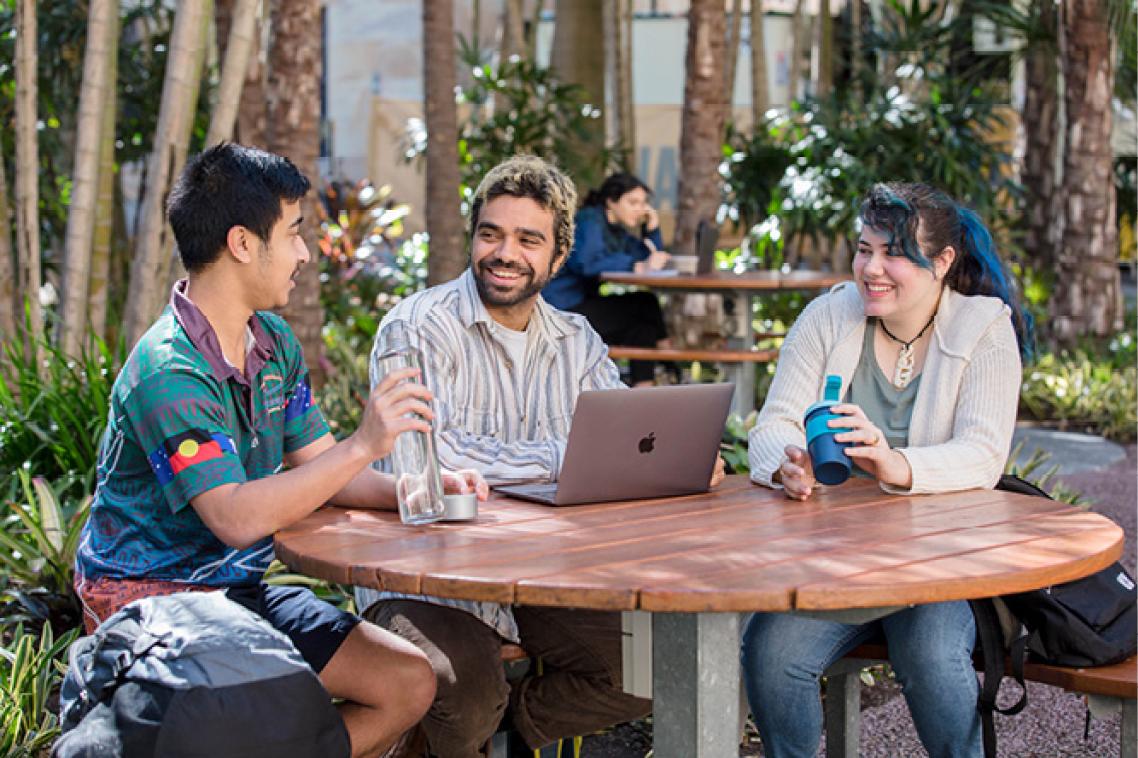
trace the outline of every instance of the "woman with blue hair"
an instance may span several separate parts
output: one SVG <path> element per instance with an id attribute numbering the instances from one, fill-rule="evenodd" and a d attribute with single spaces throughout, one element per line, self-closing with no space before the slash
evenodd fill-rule
<path id="1" fill-rule="evenodd" d="M 806 447 L 802 421 L 805 410 L 822 396 L 826 375 L 838 374 L 847 393 L 833 411 L 845 417 L 831 422 L 860 474 L 875 478 L 885 492 L 907 495 L 992 487 L 997 483 L 1009 451 L 1018 403 L 1022 355 L 1030 350 L 1031 327 L 997 255 L 991 235 L 976 215 L 938 190 L 923 184 L 880 184 L 873 187 L 860 210 L 861 231 L 853 263 L 854 281 L 841 284 L 806 307 L 786 337 L 771 388 L 749 440 L 750 475 L 755 483 L 784 490 L 788 498 L 807 501 L 817 488 Z M 976 633 L 969 605 L 962 601 L 831 615 L 756 613 L 745 626 L 742 654 L 746 690 L 768 757 L 815 756 L 823 727 L 818 680 L 827 667 L 862 642 L 883 635 L 922 743 L 932 758 L 982 755 L 981 724 L 977 707 L 978 685 L 971 661 Z"/>

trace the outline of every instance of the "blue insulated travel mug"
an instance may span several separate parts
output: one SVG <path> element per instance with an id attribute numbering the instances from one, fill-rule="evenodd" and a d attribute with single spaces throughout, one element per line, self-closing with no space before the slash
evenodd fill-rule
<path id="1" fill-rule="evenodd" d="M 852 462 L 845 452 L 848 443 L 835 442 L 834 435 L 842 429 L 828 427 L 828 421 L 845 417 L 830 411 L 831 407 L 840 403 L 842 379 L 838 375 L 827 375 L 823 400 L 810 406 L 805 413 L 804 420 L 808 450 L 816 480 L 822 484 L 835 485 L 845 482 L 851 474 Z"/>

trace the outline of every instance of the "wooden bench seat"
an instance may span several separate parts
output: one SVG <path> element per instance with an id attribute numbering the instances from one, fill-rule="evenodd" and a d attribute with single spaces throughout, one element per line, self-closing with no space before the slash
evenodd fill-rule
<path id="1" fill-rule="evenodd" d="M 1024 666 L 1024 681 L 1042 683 L 1087 696 L 1093 714 L 1099 715 L 1121 710 L 1120 757 L 1133 758 L 1138 747 L 1138 655 L 1109 666 L 1082 668 L 1057 666 L 1027 661 Z M 852 758 L 858 754 L 860 723 L 860 670 L 870 664 L 889 659 L 885 644 L 869 643 L 856 648 L 827 671 L 827 694 L 825 712 L 827 758 Z M 975 664 L 978 670 L 983 670 L 978 656 Z"/>
<path id="2" fill-rule="evenodd" d="M 727 363 L 765 363 L 777 359 L 778 351 L 774 349 L 762 350 L 699 349 L 651 348 L 620 346 L 609 346 L 609 356 L 615 359 L 712 363 L 716 362 Z"/>

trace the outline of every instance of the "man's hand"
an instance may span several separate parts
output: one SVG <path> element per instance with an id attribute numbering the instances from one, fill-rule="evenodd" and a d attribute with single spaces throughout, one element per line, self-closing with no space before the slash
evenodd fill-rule
<path id="1" fill-rule="evenodd" d="M 487 501 L 489 494 L 489 486 L 479 472 L 472 469 L 465 469 L 454 472 L 442 470 L 442 480 L 445 492 L 449 494 L 456 493 L 468 493 L 473 491 L 479 501 Z"/>
<path id="2" fill-rule="evenodd" d="M 360 425 L 350 439 L 365 450 L 373 460 L 386 457 L 394 447 L 395 438 L 401 433 L 413 430 L 429 433 L 433 413 L 428 404 L 432 398 L 430 391 L 423 385 L 413 380 L 420 372 L 416 369 L 406 368 L 391 372 L 372 390 L 366 403 Z"/>
<path id="3" fill-rule="evenodd" d="M 806 450 L 794 445 L 787 445 L 785 449 L 786 458 L 775 473 L 774 480 L 782 484 L 787 497 L 798 500 L 806 500 L 812 493 L 815 482 L 810 459 Z"/>
<path id="4" fill-rule="evenodd" d="M 726 476 L 726 464 L 722 456 L 717 456 L 715 465 L 710 482 L 710 488 L 714 488 L 723 482 Z"/>

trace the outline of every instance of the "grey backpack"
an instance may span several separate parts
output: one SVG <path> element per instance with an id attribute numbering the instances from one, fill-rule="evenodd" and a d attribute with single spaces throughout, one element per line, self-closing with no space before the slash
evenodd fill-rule
<path id="1" fill-rule="evenodd" d="M 189 592 L 134 601 L 106 620 L 92 635 L 78 639 L 71 647 L 69 669 L 62 685 L 60 708 L 63 735 L 53 749 L 52 758 L 100 758 L 146 756 L 213 758 L 349 756 L 348 734 L 324 687 L 287 638 L 259 617 L 216 592 Z"/>

